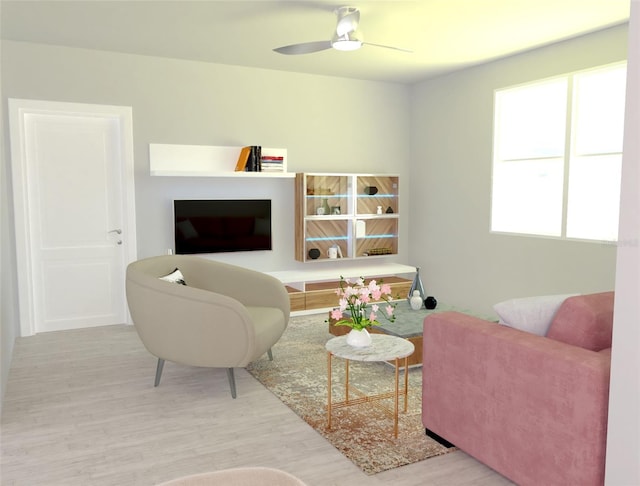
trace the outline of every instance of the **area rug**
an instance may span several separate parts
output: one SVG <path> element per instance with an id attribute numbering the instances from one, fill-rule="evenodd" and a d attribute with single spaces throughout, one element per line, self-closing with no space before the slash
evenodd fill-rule
<path id="1" fill-rule="evenodd" d="M 455 449 L 448 449 L 425 435 L 421 420 L 421 367 L 414 368 L 409 370 L 409 393 L 408 412 L 400 414 L 398 439 L 393 438 L 393 419 L 381 406 L 393 407 L 392 399 L 361 404 L 333 410 L 331 431 L 327 427 L 327 356 L 324 345 L 333 336 L 329 334 L 323 315 L 293 317 L 280 341 L 273 347 L 274 362 L 263 358 L 251 364 L 246 370 L 364 472 L 370 475 L 444 454 Z M 394 367 L 384 363 L 365 363 L 350 361 L 350 384 L 368 394 L 392 391 L 394 384 Z M 344 400 L 344 360 L 335 357 L 332 362 L 334 401 Z"/>

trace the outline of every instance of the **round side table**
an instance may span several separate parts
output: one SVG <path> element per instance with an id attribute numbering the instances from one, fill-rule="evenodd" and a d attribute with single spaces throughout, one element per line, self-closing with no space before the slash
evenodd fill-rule
<path id="1" fill-rule="evenodd" d="M 392 413 L 394 418 L 394 425 L 393 430 L 395 439 L 398 435 L 398 423 L 399 395 L 404 395 L 404 412 L 407 412 L 408 384 L 408 358 L 415 350 L 414 344 L 404 338 L 383 334 L 371 334 L 372 342 L 368 347 L 354 347 L 346 343 L 346 335 L 333 338 L 328 341 L 325 346 L 328 353 L 328 398 L 327 413 L 328 427 L 330 431 L 332 424 L 332 409 L 339 408 L 394 397 L 394 409 Z M 393 391 L 372 395 L 365 395 L 351 385 L 351 389 L 358 392 L 359 398 L 350 399 L 349 366 L 349 360 L 367 362 L 382 362 L 393 361 L 395 365 L 395 386 Z M 332 356 L 345 359 L 345 401 L 332 403 Z M 404 387 L 400 389 L 399 382 L 400 359 L 404 359 Z"/>

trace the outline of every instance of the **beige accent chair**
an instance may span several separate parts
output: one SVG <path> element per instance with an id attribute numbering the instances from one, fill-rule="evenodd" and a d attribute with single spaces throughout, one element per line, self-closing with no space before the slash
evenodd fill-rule
<path id="1" fill-rule="evenodd" d="M 290 305 L 288 294 L 283 284 L 275 278 L 260 272 L 191 255 L 165 255 L 139 260 L 128 265 L 126 276 L 126 292 L 129 309 L 137 332 L 146 349 L 158 359 L 154 386 L 159 384 L 165 360 L 192 366 L 226 368 L 233 398 L 236 398 L 234 367 L 244 367 L 267 352 L 272 360 L 271 348 L 281 337 L 289 321 Z M 186 286 L 159 279 L 176 269 L 181 270 Z"/>

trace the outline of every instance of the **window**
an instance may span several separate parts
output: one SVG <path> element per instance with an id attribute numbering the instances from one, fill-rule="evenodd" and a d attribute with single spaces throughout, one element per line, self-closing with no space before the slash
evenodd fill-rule
<path id="1" fill-rule="evenodd" d="M 626 63 L 620 63 L 615 65 L 571 74 L 518 87 L 500 90 L 495 93 L 492 210 L 491 231 L 558 237 L 615 241 L 617 237 L 624 116 Z"/>

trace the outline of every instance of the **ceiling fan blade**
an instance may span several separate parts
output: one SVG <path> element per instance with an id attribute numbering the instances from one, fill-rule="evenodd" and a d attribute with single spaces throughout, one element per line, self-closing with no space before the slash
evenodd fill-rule
<path id="1" fill-rule="evenodd" d="M 296 44 L 275 48 L 272 50 L 278 53 L 288 55 L 295 55 L 312 53 L 317 52 L 331 48 L 331 41 L 318 41 Z"/>
<path id="2" fill-rule="evenodd" d="M 407 49 L 396 47 L 389 46 L 371 43 L 367 42 L 364 42 L 361 44 L 377 47 L 396 50 L 408 53 L 413 53 L 413 51 L 409 49 Z"/>

